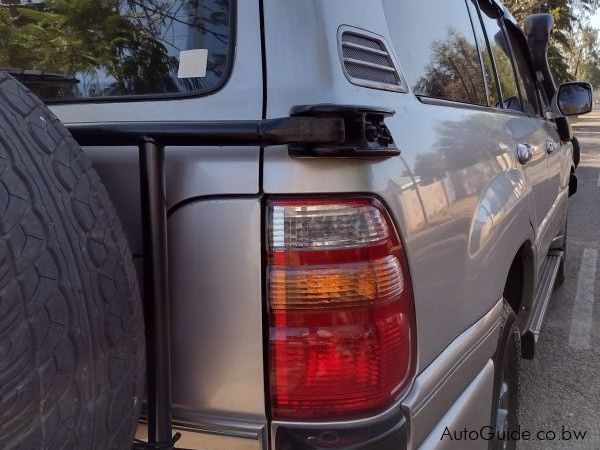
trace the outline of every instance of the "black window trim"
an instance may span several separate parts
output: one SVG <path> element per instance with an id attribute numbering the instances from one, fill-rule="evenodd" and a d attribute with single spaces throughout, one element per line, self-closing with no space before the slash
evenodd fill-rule
<path id="1" fill-rule="evenodd" d="M 476 8 L 476 15 L 480 14 L 474 4 L 474 0 L 465 0 L 465 4 L 469 16 L 477 50 L 479 56 L 479 60 L 481 68 L 484 86 L 487 102 L 487 107 L 491 106 L 490 90 L 487 79 L 484 61 L 483 52 L 480 46 L 480 44 L 477 38 L 477 33 L 471 7 L 470 7 L 469 3 Z"/>
<path id="2" fill-rule="evenodd" d="M 504 17 L 499 18 L 499 23 L 505 38 L 507 45 L 510 54 L 508 55 L 512 66 L 520 101 L 521 111 L 525 114 L 529 116 L 525 111 L 523 98 L 523 92 L 521 92 L 521 88 L 520 77 L 516 60 L 513 48 L 505 22 Z"/>
<path id="3" fill-rule="evenodd" d="M 521 108 L 521 112 L 528 116 L 523 106 L 523 95 L 519 81 L 518 70 L 516 63 L 512 46 L 505 23 L 504 17 L 502 15 L 497 21 L 502 32 L 508 48 L 509 52 L 508 56 L 512 67 L 520 103 Z M 504 96 L 503 98 L 503 104 L 504 102 Z"/>
<path id="4" fill-rule="evenodd" d="M 509 58 L 513 69 L 513 73 L 521 106 L 521 110 L 507 109 L 504 104 L 505 98 L 501 86 L 497 69 L 496 61 L 490 44 L 487 30 L 483 21 L 482 13 L 480 2 L 483 0 L 475 0 L 476 5 L 479 15 L 480 22 L 487 45 L 487 49 L 491 59 L 501 103 L 501 107 L 491 106 L 494 110 L 499 111 L 532 117 L 525 112 L 523 106 L 523 99 L 516 70 L 517 70 L 512 45 L 509 38 L 506 23 L 514 27 L 516 26 L 507 16 L 504 11 L 494 3 L 490 6 L 495 7 L 498 11 L 498 16 L 496 20 L 500 29 L 504 33 L 510 53 Z M 538 98 L 538 104 L 540 101 L 536 85 L 536 95 Z M 527 63 L 531 64 L 530 59 Z M 539 117 L 537 114 L 533 117 Z"/>
<path id="5" fill-rule="evenodd" d="M 44 103 L 49 105 L 70 104 L 97 103 L 122 103 L 147 101 L 151 100 L 158 101 L 166 101 L 179 99 L 196 98 L 212 95 L 222 90 L 230 79 L 233 69 L 236 55 L 237 29 L 237 0 L 230 0 L 229 20 L 230 28 L 229 35 L 228 56 L 226 60 L 224 75 L 218 83 L 208 89 L 194 92 L 124 95 L 89 97 L 62 99 L 42 99 Z"/>
<path id="6" fill-rule="evenodd" d="M 482 13 L 479 2 L 478 0 L 473 0 L 474 7 L 476 8 L 479 20 L 479 24 L 485 40 L 486 46 L 486 51 L 487 51 L 491 61 L 494 79 L 499 97 L 500 102 L 500 106 L 492 105 L 488 99 L 488 104 L 490 108 L 505 110 L 503 93 L 501 87 L 499 76 L 497 70 L 496 61 L 490 45 L 488 34 L 483 21 Z"/>

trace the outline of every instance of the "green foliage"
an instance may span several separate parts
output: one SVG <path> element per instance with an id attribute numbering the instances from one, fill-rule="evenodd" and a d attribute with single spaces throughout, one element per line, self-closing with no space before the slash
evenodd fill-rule
<path id="1" fill-rule="evenodd" d="M 498 45 L 494 45 L 493 50 L 496 67 L 496 69 L 500 83 L 501 91 L 504 95 L 505 99 L 509 98 L 518 94 L 512 63 L 502 48 Z"/>
<path id="2" fill-rule="evenodd" d="M 572 73 L 574 78 L 587 81 L 596 87 L 600 87 L 600 68 L 597 66 L 600 59 L 600 39 L 598 34 L 598 30 L 592 28 L 586 25 L 580 26 L 580 32 L 574 38 L 571 44 L 571 51 L 569 55 L 569 59 Z"/>
<path id="3" fill-rule="evenodd" d="M 487 105 L 487 99 L 485 93 L 484 83 L 481 73 L 479 54 L 476 46 L 454 29 L 449 29 L 447 39 L 434 42 L 432 48 L 431 63 L 425 68 L 425 72 L 417 82 L 414 90 L 423 95 L 481 105 Z"/>
<path id="4" fill-rule="evenodd" d="M 549 62 L 557 83 L 578 79 L 593 82 L 600 82 L 597 65 L 599 46 L 596 32 L 587 25 L 587 19 L 600 5 L 600 0 L 504 0 L 504 3 L 513 14 L 522 27 L 524 26 L 526 17 L 536 13 L 551 13 L 554 19 L 555 25 L 549 50 Z M 585 36 L 591 33 L 596 35 L 596 39 L 591 39 Z"/>
<path id="5" fill-rule="evenodd" d="M 43 70 L 66 75 L 80 75 L 88 90 L 100 89 L 94 80 L 99 68 L 117 80 L 115 88 L 121 93 L 146 91 L 150 86 L 167 85 L 172 82 L 168 74 L 178 61 L 169 56 L 165 48 L 146 27 L 137 26 L 131 18 L 120 14 L 121 1 L 115 0 L 48 0 L 34 5 L 22 5 L 18 2 L 0 7 L 0 66 Z"/>

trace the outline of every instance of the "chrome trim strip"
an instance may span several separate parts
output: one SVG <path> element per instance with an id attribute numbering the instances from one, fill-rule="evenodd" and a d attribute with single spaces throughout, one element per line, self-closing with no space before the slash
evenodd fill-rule
<path id="1" fill-rule="evenodd" d="M 386 51 L 375 49 L 371 47 L 365 46 L 347 41 L 342 40 L 342 47 L 350 48 L 363 51 L 381 56 L 389 57 L 389 55 Z"/>
<path id="2" fill-rule="evenodd" d="M 561 234 L 557 236 L 552 240 L 550 248 L 553 249 L 559 249 L 560 247 L 563 244 L 564 236 L 565 238 L 564 234 Z"/>
<path id="3" fill-rule="evenodd" d="M 173 424 L 177 427 L 181 427 L 198 432 L 219 435 L 242 438 L 257 440 L 262 440 L 266 424 L 263 420 L 254 422 L 238 420 L 231 418 L 218 418 L 206 416 L 185 409 L 179 408 L 174 404 L 173 413 Z"/>
<path id="4" fill-rule="evenodd" d="M 220 433 L 213 433 L 200 430 L 193 427 L 174 425 L 172 431 L 181 433 L 181 438 L 177 443 L 177 448 L 183 448 L 191 450 L 217 450 L 221 449 L 236 450 L 266 450 L 267 446 L 264 439 L 252 439 L 244 437 Z M 136 432 L 136 438 L 147 441 L 147 422 L 139 422 Z"/>
<path id="5" fill-rule="evenodd" d="M 344 58 L 344 63 L 349 63 L 351 64 L 358 65 L 375 69 L 384 71 L 395 74 L 396 72 L 395 68 L 365 61 L 351 58 Z"/>

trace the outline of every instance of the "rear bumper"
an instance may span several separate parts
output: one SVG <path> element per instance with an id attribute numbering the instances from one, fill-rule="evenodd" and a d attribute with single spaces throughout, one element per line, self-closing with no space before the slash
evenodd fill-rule
<path id="1" fill-rule="evenodd" d="M 279 423 L 274 426 L 272 435 L 275 449 L 283 450 L 353 449 L 360 450 L 405 450 L 408 439 L 408 427 L 400 406 L 398 405 L 380 416 L 366 420 L 339 423 L 323 424 L 305 424 Z"/>

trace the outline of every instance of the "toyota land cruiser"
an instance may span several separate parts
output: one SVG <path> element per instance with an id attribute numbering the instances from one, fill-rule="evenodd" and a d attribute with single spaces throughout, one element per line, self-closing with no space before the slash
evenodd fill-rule
<path id="1" fill-rule="evenodd" d="M 444 437 L 453 430 L 490 428 L 490 441 L 469 441 L 469 448 L 515 448 L 505 432 L 518 427 L 519 358 L 532 358 L 552 288 L 563 280 L 568 196 L 576 191 L 573 137 L 566 117 L 591 110 L 591 87 L 585 83 L 555 85 L 546 58 L 553 17 L 545 14 L 530 16 L 523 32 L 498 0 L 239 0 L 88 0 L 7 1 L 0 5 L 0 239 L 0 446 L 4 449 L 104 449 L 157 448 L 238 449 L 366 449 L 465 448 L 466 444 Z"/>

